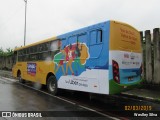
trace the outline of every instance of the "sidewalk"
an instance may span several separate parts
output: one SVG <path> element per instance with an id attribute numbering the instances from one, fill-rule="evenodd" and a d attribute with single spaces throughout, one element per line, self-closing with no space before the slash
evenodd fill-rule
<path id="1" fill-rule="evenodd" d="M 137 97 L 146 99 L 155 101 L 160 102 L 160 89 L 159 91 L 157 90 L 148 89 L 144 88 L 140 88 L 138 89 L 139 88 L 131 90 L 124 92 L 122 92 L 122 94 L 130 96 L 136 96 Z"/>
<path id="2" fill-rule="evenodd" d="M 1 70 L 0 71 L 0 76 L 7 77 L 8 78 L 12 78 L 12 72 L 11 71 Z"/>

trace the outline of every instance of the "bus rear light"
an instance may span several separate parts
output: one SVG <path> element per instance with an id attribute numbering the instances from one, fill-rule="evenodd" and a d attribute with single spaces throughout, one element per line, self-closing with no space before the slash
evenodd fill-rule
<path id="1" fill-rule="evenodd" d="M 120 83 L 119 69 L 119 66 L 117 62 L 113 60 L 112 59 L 113 72 L 113 76 L 114 80 L 116 83 Z"/>

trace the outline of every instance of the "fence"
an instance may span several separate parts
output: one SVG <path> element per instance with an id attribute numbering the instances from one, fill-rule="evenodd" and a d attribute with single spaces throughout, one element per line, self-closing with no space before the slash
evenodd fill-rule
<path id="1" fill-rule="evenodd" d="M 143 36 L 143 32 L 140 32 L 142 44 L 143 52 L 143 74 L 144 72 L 143 76 L 144 80 L 148 83 L 155 84 L 160 84 L 160 30 L 159 28 L 155 28 L 154 30 L 153 28 L 153 38 L 151 38 L 151 32 L 150 30 L 146 30 Z"/>
<path id="2" fill-rule="evenodd" d="M 0 56 L 0 69 L 11 70 L 14 63 L 13 56 L 11 55 L 7 56 Z"/>

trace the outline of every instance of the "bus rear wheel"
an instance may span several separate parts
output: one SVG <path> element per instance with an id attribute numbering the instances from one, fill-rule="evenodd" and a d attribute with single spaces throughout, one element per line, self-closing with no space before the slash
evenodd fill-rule
<path id="1" fill-rule="evenodd" d="M 57 81 L 55 77 L 56 76 L 50 76 L 48 79 L 47 84 L 47 88 L 50 93 L 54 95 L 57 95 Z"/>

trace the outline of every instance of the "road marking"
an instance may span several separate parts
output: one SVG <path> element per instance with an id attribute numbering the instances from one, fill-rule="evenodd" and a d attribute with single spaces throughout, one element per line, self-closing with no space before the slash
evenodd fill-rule
<path id="1" fill-rule="evenodd" d="M 78 105 L 78 106 L 90 111 L 94 112 L 103 116 L 110 118 L 114 120 L 121 120 L 115 117 L 113 117 L 98 111 L 88 107 L 86 107 L 82 105 Z"/>
<path id="2" fill-rule="evenodd" d="M 105 117 L 107 117 L 114 120 L 121 120 L 115 117 L 110 116 L 106 114 L 100 112 L 91 108 L 83 106 L 84 105 L 79 105 L 78 103 L 78 105 L 75 103 L 68 100 L 64 99 L 60 97 L 55 96 L 51 94 L 37 89 L 30 86 L 26 85 L 22 83 L 19 83 L 19 81 L 14 79 L 2 77 L 0 78 L 5 79 L 12 82 L 15 82 L 24 86 L 32 89 L 40 92 L 48 95 L 61 100 L 71 104 L 76 105 L 89 111 L 91 111 L 101 115 Z"/>

